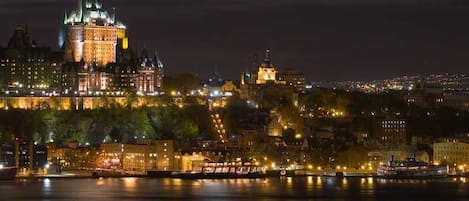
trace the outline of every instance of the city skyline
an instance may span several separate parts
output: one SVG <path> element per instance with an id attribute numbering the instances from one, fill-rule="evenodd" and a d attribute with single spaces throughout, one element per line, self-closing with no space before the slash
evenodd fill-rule
<path id="1" fill-rule="evenodd" d="M 268 4 L 262 1 L 230 1 L 218 2 L 208 0 L 190 3 L 183 1 L 152 1 L 138 0 L 131 3 L 123 1 L 103 1 L 107 8 L 116 8 L 117 18 L 128 26 L 130 43 L 135 48 L 149 47 L 156 48 L 167 65 L 167 75 L 188 71 L 204 77 L 213 72 L 217 65 L 219 73 L 228 79 L 238 79 L 241 72 L 250 66 L 252 54 L 256 53 L 261 57 L 264 48 L 272 48 L 272 61 L 279 69 L 292 68 L 303 72 L 308 80 L 367 80 L 387 78 L 403 75 L 434 73 L 466 73 L 469 60 L 464 57 L 469 50 L 466 45 L 469 41 L 466 36 L 469 31 L 463 24 L 469 16 L 465 11 L 469 8 L 463 3 L 438 1 L 410 2 L 398 1 L 394 3 L 362 1 L 347 3 L 340 1 L 297 1 L 293 3 L 278 1 Z M 40 44 L 58 49 L 57 40 L 60 22 L 65 11 L 69 12 L 76 1 L 57 1 L 53 0 L 32 2 L 24 0 L 20 1 L 1 1 L 0 14 L 3 25 L 12 29 L 19 24 L 28 24 L 31 34 Z M 0 34 L 0 45 L 5 47 L 11 32 L 5 31 Z"/>
<path id="2" fill-rule="evenodd" d="M 7 200 L 104 200 L 187 200 L 191 199 L 240 200 L 330 199 L 347 200 L 416 200 L 428 197 L 444 197 L 450 200 L 467 199 L 469 186 L 469 96 L 469 27 L 464 25 L 469 18 L 469 4 L 456 0 L 131 0 L 0 0 L 0 22 L 4 28 L 0 35 L 0 181 L 0 194 Z"/>

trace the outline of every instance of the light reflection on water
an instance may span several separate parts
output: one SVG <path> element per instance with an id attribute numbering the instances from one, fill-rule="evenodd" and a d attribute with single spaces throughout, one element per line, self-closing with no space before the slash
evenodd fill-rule
<path id="1" fill-rule="evenodd" d="M 137 190 L 137 178 L 134 178 L 130 177 L 128 178 L 124 178 L 120 179 L 123 181 L 124 186 L 124 190 L 130 192 L 136 192 Z"/>
<path id="2" fill-rule="evenodd" d="M 351 178 L 317 177 L 310 176 L 306 177 L 290 177 L 259 179 L 236 179 L 202 180 L 165 179 L 137 178 L 66 179 L 26 179 L 11 181 L 0 181 L 0 190 L 1 200 L 85 200 L 89 199 L 120 200 L 152 200 L 171 199 L 175 200 L 196 198 L 200 200 L 281 200 L 297 199 L 342 200 L 379 200 L 380 198 L 406 200 L 413 200 L 425 198 L 445 197 L 446 200 L 463 200 L 469 198 L 469 184 L 465 178 L 452 178 L 425 180 L 365 178 Z M 397 195 L 407 195 L 402 197 Z"/>

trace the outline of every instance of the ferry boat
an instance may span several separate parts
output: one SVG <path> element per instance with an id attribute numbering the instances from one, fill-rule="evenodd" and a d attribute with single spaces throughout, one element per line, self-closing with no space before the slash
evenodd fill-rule
<path id="1" fill-rule="evenodd" d="M 390 178 L 414 178 L 412 179 L 419 178 L 433 178 L 444 177 L 448 176 L 448 166 L 432 165 L 425 162 L 415 160 L 415 155 L 402 161 L 398 160 L 393 160 L 393 155 L 390 161 L 383 165 L 378 166 L 377 174 L 379 177 Z"/>
<path id="2" fill-rule="evenodd" d="M 235 162 L 226 162 L 222 163 L 212 162 L 205 162 L 201 168 L 201 171 L 179 172 L 173 172 L 171 176 L 175 178 L 190 179 L 214 179 L 237 178 L 265 178 L 266 176 L 264 167 L 257 165 L 249 163 Z"/>
<path id="3" fill-rule="evenodd" d="M 124 176 L 124 173 L 121 171 L 120 171 L 113 169 L 103 169 L 97 168 L 92 172 L 92 176 L 95 177 L 120 177 Z"/>
<path id="4" fill-rule="evenodd" d="M 344 174 L 344 172 L 336 171 L 338 172 L 332 171 L 334 172 L 325 171 L 327 172 L 324 172 L 320 175 L 327 177 L 342 177 L 346 176 Z"/>
<path id="5" fill-rule="evenodd" d="M 3 167 L 1 164 L 0 167 L 0 180 L 11 180 L 15 178 L 16 177 L 17 169 L 16 167 Z"/>

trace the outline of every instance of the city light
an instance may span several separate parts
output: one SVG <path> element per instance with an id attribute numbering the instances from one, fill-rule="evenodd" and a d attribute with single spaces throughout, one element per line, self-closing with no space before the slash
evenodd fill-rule
<path id="1" fill-rule="evenodd" d="M 398 13 L 407 23 L 385 23 L 396 14 L 386 13 L 386 20 L 374 15 L 377 26 L 362 26 L 365 20 L 350 19 L 331 14 L 332 19 L 342 19 L 342 23 L 330 23 L 331 17 L 319 18 L 332 27 L 320 29 L 305 23 L 303 28 L 294 27 L 307 21 L 289 17 L 292 13 L 314 11 L 309 3 L 304 9 L 290 9 L 293 2 L 283 1 L 270 6 L 283 17 L 268 16 L 270 12 L 244 12 L 240 19 L 260 27 L 249 31 L 282 30 L 249 34 L 252 38 L 243 41 L 245 30 L 237 30 L 237 17 L 223 21 L 226 6 L 203 6 L 204 12 L 217 14 L 217 22 L 198 26 L 203 20 L 190 20 L 186 23 L 174 23 L 190 17 L 184 10 L 194 11 L 191 6 L 174 12 L 172 4 L 161 7 L 166 11 L 153 13 L 168 22 L 162 24 L 152 20 L 151 6 L 135 1 L 126 11 L 106 10 L 101 1 L 77 0 L 75 8 L 68 8 L 65 15 L 54 13 L 63 20 L 33 24 L 31 30 L 25 25 L 18 26 L 0 47 L 0 109 L 1 179 L 17 179 L 12 184 L 30 189 L 31 177 L 44 182 L 40 193 L 23 191 L 20 196 L 61 199 L 62 194 L 54 191 L 74 186 L 81 196 L 98 195 L 99 189 L 115 193 L 117 198 L 132 195 L 151 196 L 163 191 L 175 199 L 209 196 L 222 199 L 229 190 L 238 193 L 236 199 L 256 199 L 258 195 L 270 198 L 266 193 L 275 192 L 281 198 L 298 198 L 350 196 L 342 199 L 356 200 L 377 195 L 406 195 L 406 189 L 424 189 L 413 193 L 427 193 L 446 186 L 444 193 L 460 196 L 468 175 L 469 149 L 469 74 L 434 73 L 436 67 L 467 66 L 460 55 L 464 53 L 466 33 L 458 33 L 454 41 L 462 41 L 457 55 L 452 48 L 445 48 L 446 54 L 438 54 L 438 47 L 453 47 L 443 42 L 435 47 L 428 38 L 454 35 L 454 22 L 444 29 L 436 22 L 429 26 L 408 26 L 420 21 L 405 15 L 420 13 L 410 8 Z M 34 14 L 48 15 L 54 6 L 42 6 L 38 11 L 31 9 L 21 12 L 10 3 L 5 3 L 5 16 L 14 16 L 10 20 L 26 19 Z M 59 48 L 49 47 L 37 39 L 57 35 L 46 30 L 60 26 Z M 410 39 L 394 45 L 388 41 L 379 41 L 379 51 L 374 51 L 376 39 L 389 39 L 382 26 L 388 26 L 398 38 Z M 280 49 L 275 55 L 267 48 L 260 54 L 254 49 L 266 41 L 275 41 Z M 95 181 L 66 179 L 72 184 L 62 185 L 63 181 L 48 178 L 91 177 L 100 178 Z M 435 187 L 428 186 L 429 179 L 451 177 Z M 321 43 L 311 49 L 310 38 L 319 38 L 311 30 L 319 32 Z M 156 53 L 155 40 L 171 42 L 161 44 L 161 54 Z M 375 79 L 397 73 L 416 73 L 384 79 Z M 416 39 L 405 34 L 425 33 L 429 36 Z M 348 31 L 365 34 L 362 38 L 351 37 Z M 158 55 L 168 56 L 168 70 Z M 110 2 L 120 9 L 127 9 L 120 1 Z M 156 36 L 152 38 L 129 38 L 128 31 L 134 36 Z M 139 23 L 125 26 L 121 19 Z M 149 183 L 147 177 L 165 177 Z M 178 48 L 181 44 L 191 48 L 192 52 Z M 428 30 L 434 27 L 442 29 L 435 34 Z M 192 24 L 175 29 L 168 26 Z M 451 62 L 444 62 L 448 55 L 453 55 Z M 170 34 L 175 30 L 184 30 L 184 33 Z M 350 189 L 361 189 L 356 193 L 349 193 Z M 137 35 L 139 28 L 147 33 Z M 450 201 L 455 197 L 441 195 Z M 71 192 L 69 200 L 77 200 Z M 373 11 L 374 4 L 365 8 Z M 363 43 L 365 37 L 373 40 Z M 299 47 L 288 48 L 290 43 Z M 399 188 L 411 184 L 412 188 Z M 347 81 L 356 77 L 363 79 Z M 213 41 L 221 42 L 214 46 Z"/>

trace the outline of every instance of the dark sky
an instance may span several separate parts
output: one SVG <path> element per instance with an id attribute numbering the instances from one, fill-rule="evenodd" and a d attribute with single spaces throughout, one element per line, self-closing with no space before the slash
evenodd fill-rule
<path id="1" fill-rule="evenodd" d="M 157 48 L 169 74 L 187 71 L 197 73 L 202 77 L 214 71 L 216 65 L 223 76 L 230 79 L 237 79 L 242 70 L 249 65 L 251 56 L 257 51 L 261 56 L 264 48 L 272 48 L 272 62 L 279 68 L 294 68 L 304 72 L 308 79 L 317 80 L 335 80 L 380 79 L 409 74 L 450 73 L 469 73 L 469 4 L 462 0 L 255 0 L 103 0 L 104 5 L 110 12 L 114 6 L 118 14 L 118 20 L 127 25 L 131 43 L 135 47 Z M 76 0 L 0 0 L 0 45 L 5 46 L 16 24 L 29 24 L 30 32 L 39 43 L 57 48 L 58 29 L 63 19 L 64 11 L 69 11 L 76 7 Z"/>

